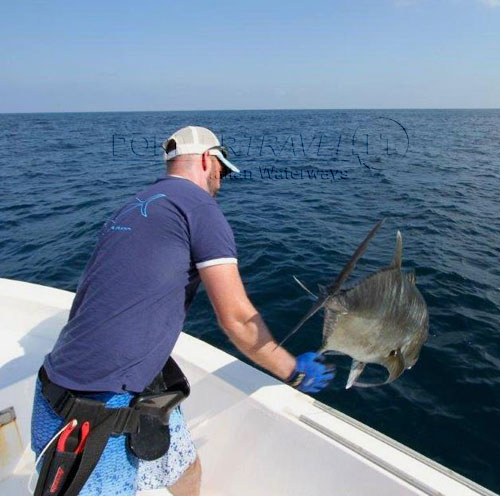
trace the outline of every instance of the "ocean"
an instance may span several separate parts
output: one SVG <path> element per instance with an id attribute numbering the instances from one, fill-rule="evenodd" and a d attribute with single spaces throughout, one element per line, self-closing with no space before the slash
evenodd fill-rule
<path id="1" fill-rule="evenodd" d="M 390 263 L 398 228 L 403 233 L 403 267 L 416 272 L 418 286 L 429 306 L 430 336 L 415 367 L 392 384 L 380 388 L 343 390 L 345 360 L 339 360 L 339 374 L 334 384 L 314 397 L 495 491 L 500 493 L 500 433 L 500 265 L 500 110 L 272 110 L 263 111 L 143 112 L 27 114 L 0 114 L 0 277 L 23 280 L 74 291 L 105 219 L 129 196 L 165 174 L 160 145 L 165 138 L 185 124 L 211 127 L 230 149 L 232 160 L 242 171 L 239 177 L 225 178 L 218 200 L 235 233 L 242 276 L 248 293 L 278 340 L 285 335 L 309 308 L 311 300 L 291 278 L 294 274 L 313 290 L 317 284 L 328 284 L 335 278 L 371 227 L 381 218 L 387 219 L 346 285 Z M 200 290 L 186 322 L 185 331 L 237 356 L 243 358 L 218 328 L 206 294 Z M 321 340 L 322 317 L 317 315 L 285 345 L 295 354 L 317 349 Z"/>

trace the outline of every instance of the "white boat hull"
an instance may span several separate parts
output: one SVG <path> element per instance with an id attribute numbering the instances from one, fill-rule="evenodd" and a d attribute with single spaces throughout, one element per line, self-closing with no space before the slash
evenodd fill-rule
<path id="1" fill-rule="evenodd" d="M 493 493 L 358 422 L 322 404 L 202 341 L 182 333 L 175 347 L 174 356 L 192 384 L 192 394 L 182 405 L 201 458 L 203 469 L 202 495 L 339 495 L 366 496 L 445 495 L 456 496 L 489 495 Z M 0 279 L 0 306 L 2 341 L 0 356 L 0 411 L 13 407 L 17 418 L 9 423 L 7 413 L 0 431 L 0 495 L 27 495 L 28 478 L 33 468 L 34 456 L 30 448 L 30 422 L 35 376 L 45 354 L 50 351 L 61 328 L 66 323 L 73 293 L 23 282 Z M 165 491 L 149 491 L 141 494 L 165 494 Z"/>

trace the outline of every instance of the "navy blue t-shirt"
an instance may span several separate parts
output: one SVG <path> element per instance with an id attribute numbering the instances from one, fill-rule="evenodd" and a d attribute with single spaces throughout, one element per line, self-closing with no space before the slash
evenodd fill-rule
<path id="1" fill-rule="evenodd" d="M 86 391 L 141 392 L 161 369 L 169 356 L 183 327 L 186 314 L 200 282 L 198 269 L 212 265 L 237 262 L 236 248 L 232 231 L 215 200 L 205 191 L 187 179 L 167 176 L 133 197 L 104 224 L 99 235 L 99 240 L 78 286 L 67 323 L 61 332 L 53 350 L 46 357 L 44 363 L 49 379 L 66 388 Z"/>

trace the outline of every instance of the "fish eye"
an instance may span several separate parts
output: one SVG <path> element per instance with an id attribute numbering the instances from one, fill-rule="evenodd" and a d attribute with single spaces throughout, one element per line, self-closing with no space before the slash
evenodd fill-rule
<path id="1" fill-rule="evenodd" d="M 391 351 L 389 355 L 390 356 L 396 356 L 397 354 L 397 349 L 395 349 Z"/>

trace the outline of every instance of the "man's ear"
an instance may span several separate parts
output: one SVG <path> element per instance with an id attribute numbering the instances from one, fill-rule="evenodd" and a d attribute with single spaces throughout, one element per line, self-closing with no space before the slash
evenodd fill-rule
<path id="1" fill-rule="evenodd" d="M 202 166 L 204 171 L 205 171 L 209 169 L 210 159 L 210 155 L 208 150 L 206 150 L 202 155 Z"/>

